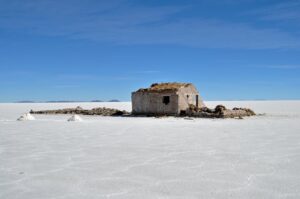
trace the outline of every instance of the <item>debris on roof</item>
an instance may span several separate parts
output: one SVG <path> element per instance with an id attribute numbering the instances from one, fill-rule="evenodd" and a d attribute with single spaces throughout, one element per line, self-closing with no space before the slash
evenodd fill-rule
<path id="1" fill-rule="evenodd" d="M 156 83 L 152 84 L 149 88 L 143 88 L 138 90 L 137 92 L 158 92 L 173 91 L 177 91 L 181 88 L 187 87 L 193 85 L 190 83 L 182 83 L 174 82 L 171 82 L 167 83 Z"/>

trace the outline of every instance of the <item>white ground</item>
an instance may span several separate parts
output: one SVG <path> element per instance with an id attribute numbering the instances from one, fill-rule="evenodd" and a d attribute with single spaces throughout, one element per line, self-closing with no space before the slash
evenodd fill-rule
<path id="1" fill-rule="evenodd" d="M 16 121 L 17 118 L 31 109 L 35 110 L 82 106 L 84 108 L 90 108 L 100 106 L 113 107 L 130 110 L 130 103 L 91 103 L 49 104 L 0 104 L 0 199 L 7 199 L 17 198 L 19 199 L 110 198 L 144 199 L 149 198 L 251 198 L 255 199 L 264 198 L 300 198 L 300 101 L 245 101 L 241 102 L 206 102 L 210 106 L 221 103 L 230 107 L 233 105 L 249 107 L 260 113 L 267 113 L 266 116 L 255 117 L 242 120 L 232 119 L 202 119 L 188 120 L 180 118 L 160 118 L 82 117 L 83 121 L 79 123 L 66 122 L 70 115 L 58 116 L 47 116 L 35 115 L 36 121 Z"/>

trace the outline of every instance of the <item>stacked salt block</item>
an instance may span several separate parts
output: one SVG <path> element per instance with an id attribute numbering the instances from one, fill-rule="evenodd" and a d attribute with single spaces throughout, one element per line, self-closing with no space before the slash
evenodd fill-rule
<path id="1" fill-rule="evenodd" d="M 34 116 L 33 116 L 29 113 L 27 113 L 23 115 L 18 118 L 17 121 L 22 121 L 35 120 Z"/>
<path id="2" fill-rule="evenodd" d="M 82 118 L 81 117 L 77 115 L 74 115 L 68 119 L 69 123 L 71 121 L 82 121 Z"/>

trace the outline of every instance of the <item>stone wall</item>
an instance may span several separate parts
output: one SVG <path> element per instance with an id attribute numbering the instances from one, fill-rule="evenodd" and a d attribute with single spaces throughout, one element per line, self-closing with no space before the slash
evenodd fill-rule
<path id="1" fill-rule="evenodd" d="M 204 103 L 203 103 L 202 99 L 197 90 L 194 86 L 187 86 L 189 87 L 181 88 L 179 89 L 178 94 L 178 99 L 179 97 L 178 103 L 179 101 L 178 105 L 179 113 L 181 112 L 179 111 L 185 111 L 190 107 L 188 106 L 192 105 L 196 106 L 196 97 L 198 94 L 198 107 L 204 107 Z"/>
<path id="2" fill-rule="evenodd" d="M 169 93 L 161 93 L 141 92 L 133 92 L 132 95 L 132 113 L 136 115 L 177 115 L 178 113 L 178 96 L 175 92 Z M 163 103 L 163 97 L 165 96 L 169 96 L 169 103 L 167 104 Z"/>
<path id="3" fill-rule="evenodd" d="M 110 108 L 101 107 L 90 109 L 82 109 L 81 107 L 77 107 L 75 108 L 69 108 L 53 110 L 45 110 L 37 111 L 31 110 L 30 113 L 33 114 L 70 114 L 89 115 L 93 115 L 110 116 L 116 116 L 129 115 L 130 113 L 124 110 L 123 111 L 121 110 Z"/>

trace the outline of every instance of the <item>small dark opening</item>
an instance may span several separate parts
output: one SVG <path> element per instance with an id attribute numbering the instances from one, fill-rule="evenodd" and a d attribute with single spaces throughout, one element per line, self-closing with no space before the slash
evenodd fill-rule
<path id="1" fill-rule="evenodd" d="M 187 100 L 189 97 L 189 95 L 187 95 Z"/>
<path id="2" fill-rule="evenodd" d="M 181 116 L 185 116 L 186 115 L 186 111 L 185 110 L 181 110 L 180 113 Z"/>
<path id="3" fill-rule="evenodd" d="M 165 105 L 169 104 L 170 100 L 170 97 L 168 96 L 163 96 L 163 102 Z"/>

